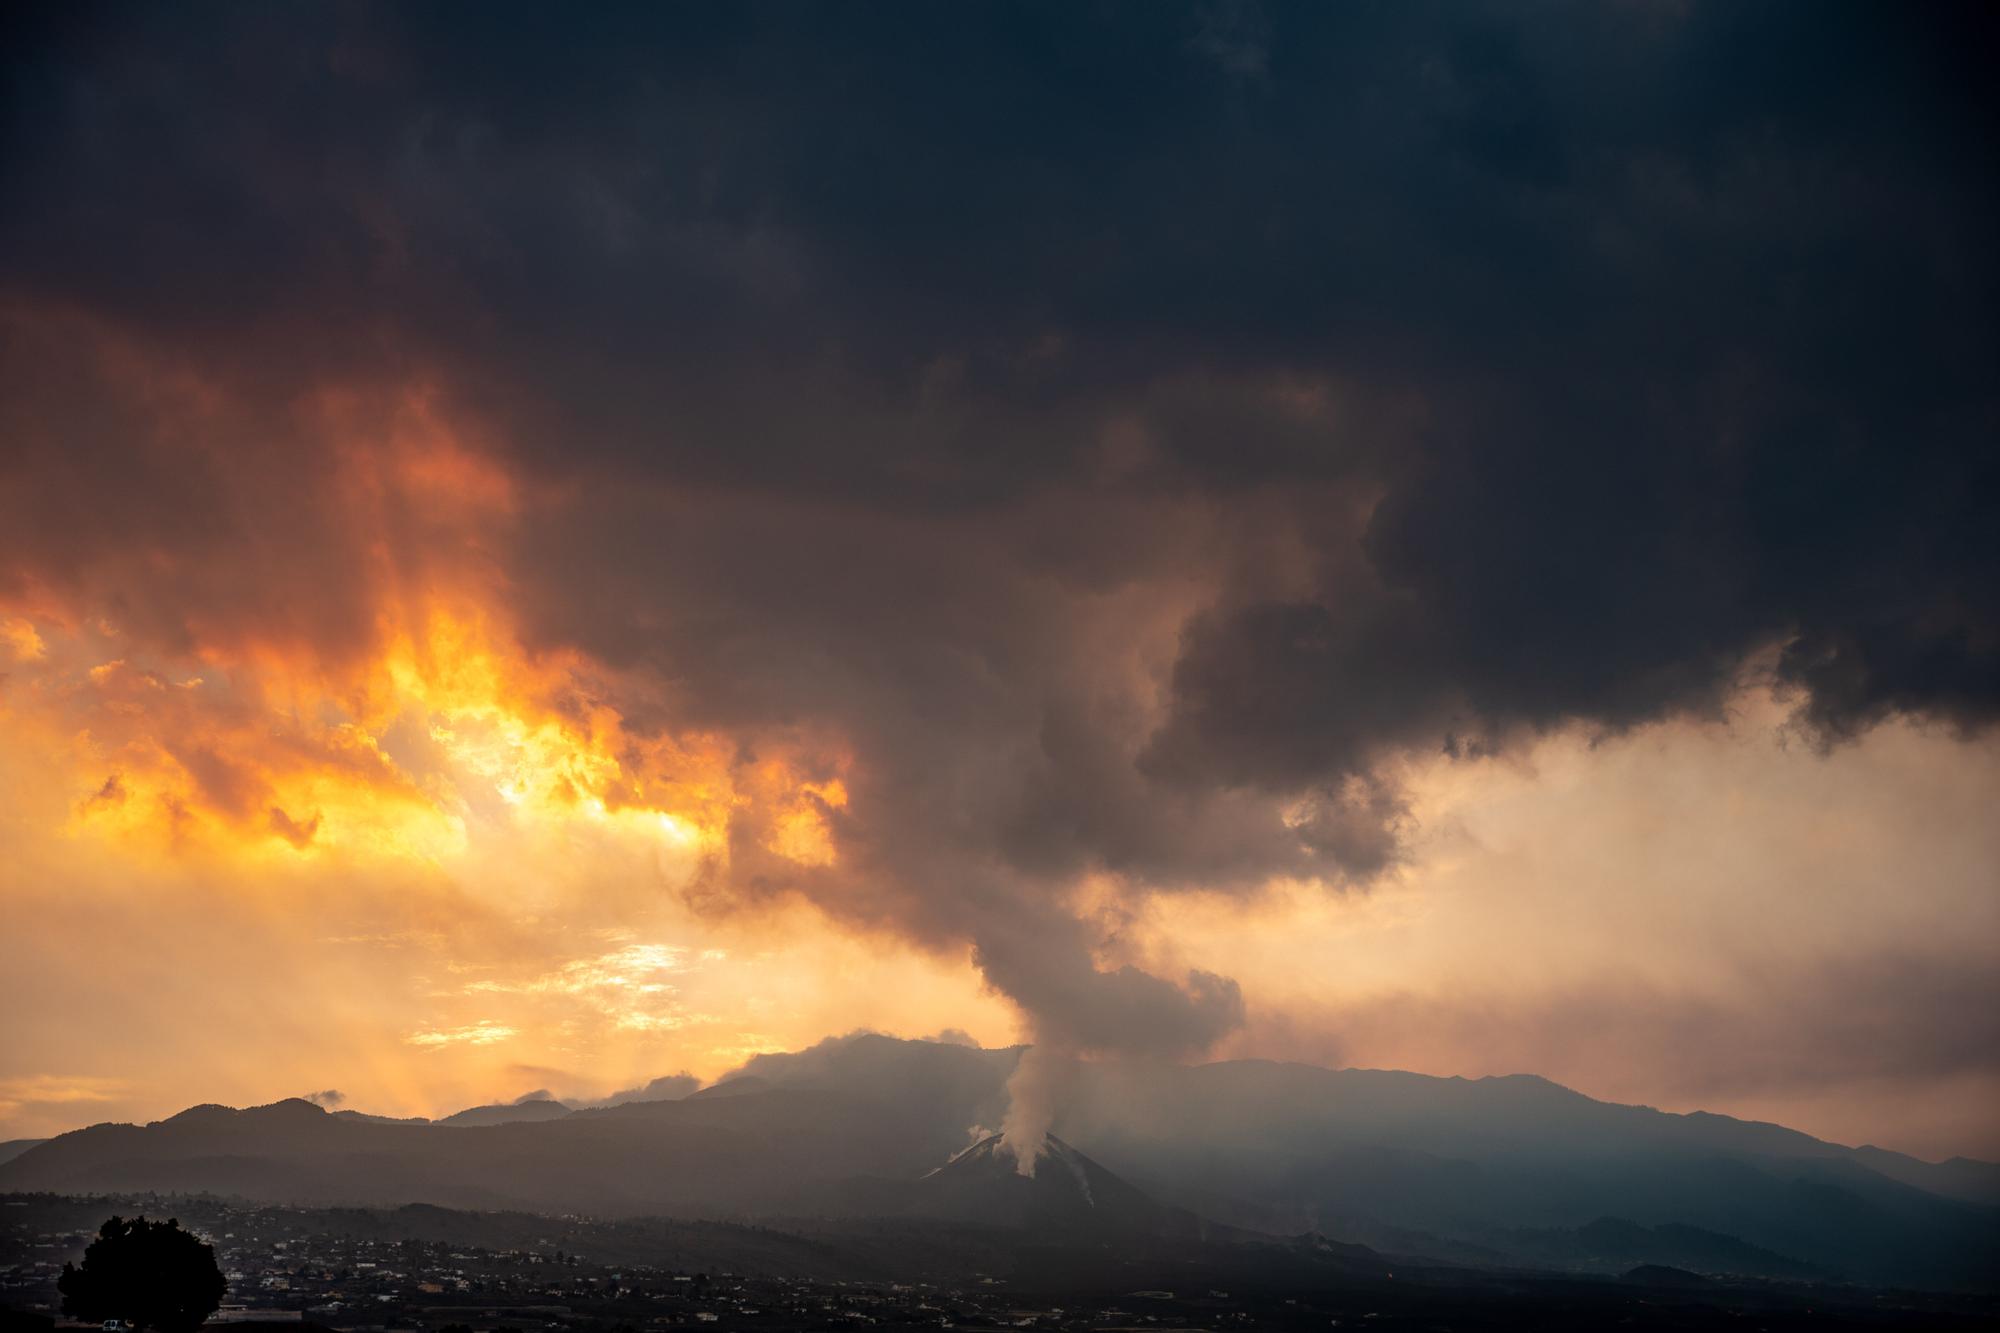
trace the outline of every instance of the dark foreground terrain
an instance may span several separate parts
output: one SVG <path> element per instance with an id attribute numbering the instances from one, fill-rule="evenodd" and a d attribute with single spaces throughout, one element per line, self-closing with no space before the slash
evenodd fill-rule
<path id="1" fill-rule="evenodd" d="M 1423 1265 L 1310 1235 L 1281 1240 L 1152 1240 L 1142 1243 L 931 1219 L 795 1219 L 756 1226 L 653 1218 L 608 1220 L 416 1206 L 393 1209 L 300 1208 L 251 1204 L 203 1196 L 74 1197 L 0 1196 L 0 1333 L 55 1327 L 59 1302 L 54 1279 L 108 1213 L 173 1215 L 212 1241 L 230 1284 L 226 1328 L 241 1333 L 356 1331 L 620 1333 L 679 1324 L 761 1330 L 848 1328 L 875 1324 L 986 1329 L 1703 1329 L 1992 1328 L 2000 1312 L 1993 1297 L 1935 1295 L 1828 1283 L 1712 1279 L 1666 1266 L 1640 1268 L 1619 1277 L 1584 1277 Z"/>

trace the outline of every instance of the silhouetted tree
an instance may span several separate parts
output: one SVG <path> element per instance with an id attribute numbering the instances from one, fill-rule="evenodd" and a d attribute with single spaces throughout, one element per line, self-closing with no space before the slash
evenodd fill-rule
<path id="1" fill-rule="evenodd" d="M 66 1263 L 58 1282 L 64 1314 L 89 1321 L 116 1319 L 164 1333 L 194 1333 L 217 1308 L 227 1287 L 210 1246 L 180 1228 L 176 1218 L 160 1224 L 141 1217 L 128 1221 L 114 1215 L 103 1224 L 96 1239 L 87 1247 L 80 1267 Z"/>

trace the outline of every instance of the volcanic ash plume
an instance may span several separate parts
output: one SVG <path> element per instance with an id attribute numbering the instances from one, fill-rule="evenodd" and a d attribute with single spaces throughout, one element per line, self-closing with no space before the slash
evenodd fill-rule
<path id="1" fill-rule="evenodd" d="M 1104 1056 L 1171 1059 L 1200 1055 L 1243 1023 L 1241 990 L 1233 979 L 1197 970 L 1178 983 L 1128 965 L 1104 970 L 1096 964 L 1092 931 L 1082 920 L 1045 905 L 1027 904 L 1011 913 L 991 915 L 974 923 L 975 959 L 988 984 L 1018 1005 L 1034 1038 L 1008 1082 L 1010 1103 L 1002 1124 L 1003 1146 L 1013 1151 L 1022 1174 L 1031 1176 L 1045 1136 L 1056 1118 L 1064 1078 L 1077 1058 Z"/>
<path id="2" fill-rule="evenodd" d="M 1047 1135 L 1054 1121 L 1058 1085 L 1069 1066 L 1069 1058 L 1040 1042 L 1025 1051 L 1007 1083 L 1009 1102 L 1001 1130 L 1003 1147 L 1014 1154 L 1020 1175 L 1033 1177 L 1038 1160 L 1046 1148 Z"/>

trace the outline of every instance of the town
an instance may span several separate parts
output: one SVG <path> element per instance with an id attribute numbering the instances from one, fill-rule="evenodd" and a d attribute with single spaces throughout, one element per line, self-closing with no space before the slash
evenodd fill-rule
<path id="1" fill-rule="evenodd" d="M 323 1231 L 331 1210 L 239 1205 L 205 1196 L 143 1196 L 88 1202 L 43 1197 L 7 1200 L 0 1207 L 0 1303 L 65 1327 L 97 1327 L 62 1319 L 56 1281 L 64 1263 L 80 1258 L 99 1211 L 171 1213 L 213 1247 L 230 1287 L 227 1302 L 209 1321 L 209 1326 L 298 1323 L 357 1333 L 519 1333 L 535 1328 L 618 1333 L 663 1326 L 710 1325 L 778 1330 L 879 1325 L 979 1328 L 1093 1329 L 1273 1326 L 1284 1314 L 1216 1291 L 1186 1294 L 1160 1289 L 1134 1291 L 1118 1305 L 1058 1306 L 1022 1299 L 1004 1278 L 983 1276 L 966 1285 L 858 1282 L 592 1262 L 545 1240 L 501 1250 L 408 1239 L 360 1238 Z M 1279 1300 L 1299 1322 L 1325 1327 L 1326 1314 Z"/>
<path id="2" fill-rule="evenodd" d="M 1596 1328 L 1613 1324 L 1662 1329 L 1741 1327 L 1747 1313 L 1764 1329 L 1870 1326 L 1915 1318 L 1936 1329 L 1988 1327 L 1992 1303 L 1908 1293 L 1759 1283 L 1687 1289 L 1553 1275 L 1409 1274 L 1414 1280 L 1349 1280 L 1309 1290 L 1256 1281 L 1224 1288 L 1197 1283 L 1117 1289 L 1103 1281 L 1055 1285 L 992 1272 L 928 1281 L 837 1276 L 861 1252 L 836 1243 L 842 1231 L 783 1230 L 718 1222 L 618 1221 L 430 1209 L 378 1210 L 262 1205 L 200 1195 L 0 1196 L 0 1333 L 101 1327 L 63 1318 L 57 1281 L 65 1263 L 78 1261 L 97 1224 L 108 1214 L 173 1216 L 213 1248 L 229 1292 L 205 1326 L 238 1333 L 295 1326 L 303 1333 L 634 1333 L 683 1326 L 783 1331 L 881 1326 L 1040 1330 L 1423 1329 Z M 398 1228 L 514 1235 L 507 1246 L 395 1233 Z M 639 1250 L 652 1250 L 654 1262 L 628 1261 Z"/>

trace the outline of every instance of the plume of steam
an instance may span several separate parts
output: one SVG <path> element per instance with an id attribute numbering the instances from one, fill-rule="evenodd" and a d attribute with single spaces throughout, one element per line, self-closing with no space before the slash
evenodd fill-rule
<path id="1" fill-rule="evenodd" d="M 1046 1150 L 1047 1136 L 1054 1122 L 1060 1086 L 1073 1063 L 1069 1056 L 1045 1043 L 1038 1043 L 1024 1052 L 1007 1082 L 1008 1106 L 1001 1126 L 1002 1148 L 1014 1155 L 1018 1174 L 1032 1178 L 1039 1158 Z"/>
<path id="2" fill-rule="evenodd" d="M 303 1100 L 330 1110 L 340 1107 L 346 1100 L 345 1095 L 337 1089 L 326 1089 L 305 1094 Z"/>
<path id="3" fill-rule="evenodd" d="M 1020 1173 L 1030 1176 L 1056 1115 L 1065 1077 L 1078 1058 L 1105 1055 L 1170 1059 L 1199 1054 L 1242 1024 L 1244 1012 L 1240 989 L 1233 979 L 1196 969 L 1179 982 L 1129 966 L 1100 968 L 1093 953 L 1098 942 L 1086 922 L 1043 904 L 1039 909 L 983 919 L 975 931 L 975 958 L 988 983 L 1017 1004 L 1031 1023 L 1034 1044 L 1023 1054 L 1008 1083 L 1009 1106 L 1002 1123 L 1003 1146 L 1014 1154 Z"/>

